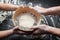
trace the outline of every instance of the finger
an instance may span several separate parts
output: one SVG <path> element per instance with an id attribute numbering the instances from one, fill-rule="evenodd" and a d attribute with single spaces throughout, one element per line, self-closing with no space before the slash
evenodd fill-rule
<path id="1" fill-rule="evenodd" d="M 29 29 L 35 29 L 40 27 L 38 26 L 34 26 L 31 28 Z"/>
<path id="2" fill-rule="evenodd" d="M 45 26 L 45 24 L 41 24 L 41 25 L 34 26 L 31 28 L 29 29 L 34 29 L 39 28 L 43 26 Z"/>
<path id="3" fill-rule="evenodd" d="M 29 7 L 29 8 L 34 9 L 34 7 L 30 6 Z"/>
<path id="4" fill-rule="evenodd" d="M 12 29 L 16 29 L 20 27 L 16 26 Z"/>
<path id="5" fill-rule="evenodd" d="M 21 34 L 26 33 L 22 31 L 19 31 L 17 32 Z"/>
<path id="6" fill-rule="evenodd" d="M 23 35 L 29 35 L 33 32 L 26 32 L 18 31 L 18 34 Z"/>
<path id="7" fill-rule="evenodd" d="M 25 35 L 25 32 L 19 31 L 18 30 L 17 34 L 24 35 Z"/>

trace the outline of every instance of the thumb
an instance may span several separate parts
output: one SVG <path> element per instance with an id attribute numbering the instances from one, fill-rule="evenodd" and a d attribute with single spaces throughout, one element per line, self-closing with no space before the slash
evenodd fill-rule
<path id="1" fill-rule="evenodd" d="M 31 30 L 32 29 L 36 29 L 40 27 L 38 26 L 32 26 Z"/>
<path id="2" fill-rule="evenodd" d="M 18 29 L 20 27 L 16 26 L 12 29 Z"/>

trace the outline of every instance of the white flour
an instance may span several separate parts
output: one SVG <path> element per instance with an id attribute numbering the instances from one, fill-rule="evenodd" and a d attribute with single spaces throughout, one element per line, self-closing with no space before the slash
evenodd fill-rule
<path id="1" fill-rule="evenodd" d="M 35 22 L 35 20 L 33 16 L 28 14 L 24 14 L 20 16 L 19 19 L 19 25 L 25 27 L 30 27 L 28 28 L 32 27 L 32 26 Z"/>
<path id="2" fill-rule="evenodd" d="M 19 25 L 20 27 L 19 28 L 23 30 L 28 30 L 28 28 L 33 28 L 31 27 L 35 24 L 33 23 L 36 23 L 35 17 L 32 15 L 28 13 L 20 15 L 17 17 L 19 21 Z"/>

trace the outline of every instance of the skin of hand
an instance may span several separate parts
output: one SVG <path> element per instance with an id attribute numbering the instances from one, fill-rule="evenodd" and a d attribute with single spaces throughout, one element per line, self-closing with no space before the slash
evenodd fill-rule
<path id="1" fill-rule="evenodd" d="M 28 33 L 22 30 L 21 31 L 17 25 L 16 28 L 15 26 L 12 30 L 14 31 L 12 32 L 17 34 L 24 35 Z"/>
<path id="2" fill-rule="evenodd" d="M 43 13 L 44 13 L 47 8 L 44 8 L 37 5 L 38 6 L 31 7 L 30 5 L 29 8 L 33 9 L 42 14 Z"/>
<path id="3" fill-rule="evenodd" d="M 21 30 L 17 31 L 18 34 L 23 35 L 31 35 L 29 34 L 37 35 L 48 34 L 52 34 L 60 37 L 60 31 L 59 33 L 60 29 L 58 28 L 53 27 L 43 24 L 42 24 L 38 26 L 34 26 L 30 29 L 35 29 L 30 32 L 31 31 L 26 32 L 28 31 L 23 31 Z"/>
<path id="4" fill-rule="evenodd" d="M 15 27 L 12 29 L 1 31 L 0 32 L 0 38 L 2 38 L 12 34 L 16 32 L 14 31 L 16 31 L 18 27 Z"/>
<path id="5" fill-rule="evenodd" d="M 43 24 L 40 25 L 32 27 L 33 28 L 38 28 L 42 30 L 47 31 L 50 27 L 50 26 Z"/>
<path id="6" fill-rule="evenodd" d="M 60 6 L 51 7 L 49 8 L 45 8 L 38 6 L 31 7 L 30 5 L 30 9 L 31 8 L 44 15 L 60 15 Z"/>
<path id="7" fill-rule="evenodd" d="M 25 31 L 18 29 L 16 33 L 22 35 L 31 35 L 29 34 L 38 35 L 45 34 L 45 29 L 43 32 L 43 29 L 40 29 L 39 26 L 32 26 L 34 27 L 30 28 L 32 31 Z M 33 29 L 34 30 L 32 30 L 32 29 Z"/>
<path id="8" fill-rule="evenodd" d="M 45 28 L 49 26 L 47 25 L 41 25 L 37 26 L 33 26 L 32 28 L 29 28 L 34 30 L 30 31 L 24 31 L 19 29 L 19 31 L 17 33 L 21 35 L 31 35 L 29 34 L 38 35 L 45 34 L 45 32 L 49 29 Z M 41 26 L 41 27 L 40 28 L 40 26 Z M 42 28 L 42 26 L 43 26 L 43 27 Z"/>
<path id="9" fill-rule="evenodd" d="M 39 35 L 49 33 L 46 31 L 48 31 L 50 27 L 48 25 L 42 24 L 43 25 L 34 26 L 30 29 L 35 29 L 32 34 L 35 35 Z"/>
<path id="10" fill-rule="evenodd" d="M 35 6 L 34 8 L 33 6 L 33 9 L 40 13 L 44 15 L 60 15 L 60 6 L 57 6 L 48 8 L 44 8 L 39 6 Z"/>
<path id="11" fill-rule="evenodd" d="M 8 30 L 0 31 L 0 38 L 3 38 L 15 33 L 18 33 L 19 30 L 21 35 L 22 34 L 25 32 L 20 31 L 18 28 L 18 26 L 16 26 L 13 28 Z"/>
<path id="12" fill-rule="evenodd" d="M 48 8 L 45 8 L 37 6 L 33 7 L 30 6 L 30 8 L 31 8 L 42 14 L 47 15 L 60 15 L 59 12 L 60 14 L 60 6 Z M 51 27 L 47 25 L 41 24 L 43 25 L 40 25 L 34 28 L 34 27 L 31 28 L 36 29 L 38 30 L 34 30 L 31 34 L 41 34 L 41 32 L 39 31 L 48 32 L 52 34 L 59 35 L 60 35 L 59 29 L 60 30 L 59 28 L 57 28 Z"/>
<path id="13" fill-rule="evenodd" d="M 34 29 L 37 29 L 37 32 L 35 32 L 36 30 L 32 33 L 35 34 L 52 34 L 60 37 L 60 28 L 57 28 L 53 27 L 43 24 L 35 27 L 31 27 Z"/>
<path id="14" fill-rule="evenodd" d="M 56 13 L 59 14 L 60 13 L 60 6 L 57 6 L 57 7 L 51 7 L 51 8 L 43 8 L 43 7 L 35 6 L 35 7 L 29 7 L 33 9 L 34 9 L 40 13 L 44 13 L 45 15 L 53 15 L 56 14 Z M 16 6 L 16 5 L 11 5 L 11 4 L 4 4 L 4 3 L 0 3 L 0 10 L 13 11 L 16 10 L 19 6 Z M 53 29 L 50 27 L 46 25 L 40 25 L 40 26 L 43 26 L 43 28 L 41 27 L 39 30 L 41 29 L 41 30 L 47 31 L 48 29 Z M 14 31 L 11 29 L 11 30 L 7 30 L 3 32 L 6 32 L 6 33 L 9 32 L 12 33 Z M 25 32 L 20 31 L 21 34 L 25 34 Z M 53 11 L 52 9 L 54 9 Z M 2 34 L 2 31 L 1 31 Z M 8 31 L 6 32 L 6 31 Z M 42 28 L 42 29 L 41 28 Z M 15 30 L 15 29 L 14 30 Z M 37 31 L 36 31 L 37 32 Z M 9 34 L 9 33 L 8 34 Z"/>
<path id="15" fill-rule="evenodd" d="M 4 3 L 0 3 L 0 11 L 3 11 L 1 10 L 6 11 L 14 11 L 18 8 L 21 7 L 25 7 L 21 5 L 20 6 L 11 4 Z"/>
<path id="16" fill-rule="evenodd" d="M 34 30 L 35 32 L 35 29 L 30 28 L 31 31 L 26 31 L 18 29 L 16 32 L 17 34 L 24 35 L 29 35 L 33 33 Z"/>

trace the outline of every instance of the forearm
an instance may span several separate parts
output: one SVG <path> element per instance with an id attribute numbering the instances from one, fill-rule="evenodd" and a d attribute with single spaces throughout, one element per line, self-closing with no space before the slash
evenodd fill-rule
<path id="1" fill-rule="evenodd" d="M 10 30 L 0 31 L 0 38 L 6 37 L 7 36 L 11 34 L 13 34 L 13 30 L 11 28 Z"/>
<path id="2" fill-rule="evenodd" d="M 14 11 L 20 6 L 10 4 L 0 3 L 0 10 L 12 11 Z"/>
<path id="3" fill-rule="evenodd" d="M 56 6 L 56 7 L 47 8 L 43 13 L 45 15 L 60 15 L 60 6 Z"/>
<path id="4" fill-rule="evenodd" d="M 59 36 L 60 36 L 60 28 L 50 27 L 50 29 L 49 27 L 47 31 L 52 34 Z"/>

